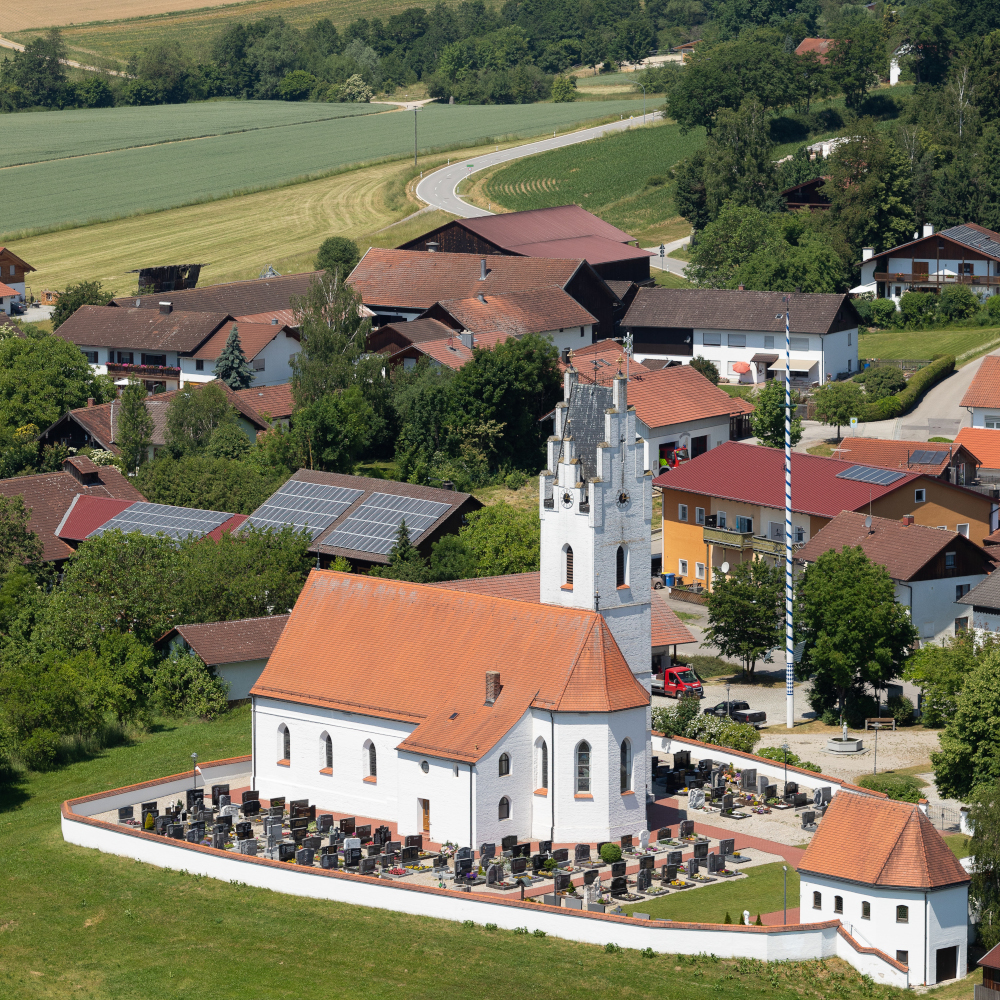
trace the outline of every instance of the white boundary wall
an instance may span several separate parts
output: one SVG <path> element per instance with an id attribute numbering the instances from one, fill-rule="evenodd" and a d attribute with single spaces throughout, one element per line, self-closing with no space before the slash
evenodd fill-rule
<path id="1" fill-rule="evenodd" d="M 453 890 L 383 881 L 344 872 L 300 867 L 262 857 L 248 857 L 178 841 L 93 818 L 95 814 L 149 798 L 171 795 L 191 786 L 189 773 L 63 803 L 61 825 L 65 842 L 165 867 L 284 893 L 455 921 L 471 920 L 508 929 L 524 927 L 562 938 L 600 946 L 612 942 L 622 947 L 678 954 L 710 953 L 723 957 L 756 957 L 769 961 L 818 959 L 838 956 L 879 983 L 906 988 L 909 982 L 908 970 L 882 953 L 857 944 L 836 920 L 786 927 L 763 927 L 682 923 L 561 909 L 502 897 L 486 897 Z M 249 757 L 201 765 L 206 785 L 248 773 Z"/>

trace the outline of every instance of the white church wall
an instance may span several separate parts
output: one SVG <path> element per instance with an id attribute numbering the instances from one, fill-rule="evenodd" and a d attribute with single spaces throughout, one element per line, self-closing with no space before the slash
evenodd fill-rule
<path id="1" fill-rule="evenodd" d="M 468 764 L 431 756 L 395 751 L 396 759 L 396 793 L 397 811 L 392 817 L 382 817 L 396 821 L 400 836 L 420 833 L 427 839 L 439 843 L 451 842 L 463 846 L 469 845 L 470 817 L 470 776 Z M 423 821 L 423 799 L 428 802 L 429 830 L 425 832 Z"/>
<path id="2" fill-rule="evenodd" d="M 963 976 L 968 963 L 968 945 L 972 929 L 969 920 L 969 901 L 968 884 L 927 893 L 928 917 L 928 949 L 927 983 L 936 982 L 936 953 L 940 948 L 957 947 L 957 960 L 956 967 L 959 977 Z"/>
<path id="3" fill-rule="evenodd" d="M 504 836 L 517 835 L 520 841 L 532 839 L 534 798 L 533 750 L 534 720 L 529 709 L 500 742 L 475 764 L 475 783 L 476 801 L 474 839 L 470 845 L 477 851 L 481 843 L 501 843 Z M 501 777 L 499 770 L 500 756 L 505 753 L 509 756 L 510 773 Z M 510 804 L 509 818 L 501 820 L 499 816 L 500 798 L 507 798 Z M 501 685 L 503 674 L 501 665 Z"/>

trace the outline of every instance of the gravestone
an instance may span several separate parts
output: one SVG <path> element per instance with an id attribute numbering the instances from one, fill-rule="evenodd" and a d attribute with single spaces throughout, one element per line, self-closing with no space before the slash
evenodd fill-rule
<path id="1" fill-rule="evenodd" d="M 746 768 L 742 770 L 740 780 L 740 789 L 752 791 L 756 789 L 757 775 L 755 768 Z"/>
<path id="2" fill-rule="evenodd" d="M 501 865 L 489 865 L 486 870 L 486 883 L 488 886 L 496 883 L 502 881 L 503 869 Z"/>
<path id="3" fill-rule="evenodd" d="M 345 848 L 344 853 L 344 857 L 345 867 L 357 867 L 362 860 L 360 847 L 356 847 L 352 848 Z"/>
<path id="4" fill-rule="evenodd" d="M 559 864 L 567 863 L 569 859 L 569 850 L 565 848 L 553 850 L 551 857 Z"/>
<path id="5" fill-rule="evenodd" d="M 631 850 L 633 846 L 633 838 L 631 834 L 625 834 L 620 839 L 620 844 L 622 851 Z"/>
<path id="6" fill-rule="evenodd" d="M 719 854 L 723 857 L 731 856 L 734 852 L 734 846 L 735 842 L 734 839 L 725 839 L 719 841 Z"/>
<path id="7" fill-rule="evenodd" d="M 215 784 L 211 786 L 211 801 L 214 807 L 220 805 L 219 799 L 222 794 L 228 796 L 230 792 L 230 788 L 229 784 Z"/>
<path id="8" fill-rule="evenodd" d="M 596 852 L 598 859 L 603 860 L 601 854 L 602 849 L 605 844 L 610 842 L 603 842 L 599 841 L 596 845 Z"/>
<path id="9" fill-rule="evenodd" d="M 823 804 L 822 791 L 820 788 L 815 788 L 813 794 L 813 805 L 819 809 Z"/>
<path id="10" fill-rule="evenodd" d="M 693 845 L 694 857 L 697 861 L 702 861 L 707 858 L 709 845 L 705 840 L 701 842 L 698 842 Z"/>
<path id="11" fill-rule="evenodd" d="M 318 836 L 314 835 L 312 836 L 306 836 L 302 841 L 302 847 L 316 851 L 320 849 L 322 845 L 322 838 Z"/>
<path id="12" fill-rule="evenodd" d="M 733 794 L 727 793 L 722 796 L 721 807 L 723 812 L 731 812 L 734 807 L 734 799 Z"/>
<path id="13" fill-rule="evenodd" d="M 795 795 L 798 791 L 798 786 L 797 782 L 791 781 L 786 783 L 784 789 L 784 793 L 786 797 Z"/>
<path id="14" fill-rule="evenodd" d="M 342 833 L 353 835 L 355 828 L 355 820 L 354 816 L 349 818 L 342 818 L 339 822 L 339 828 Z"/>
<path id="15" fill-rule="evenodd" d="M 373 833 L 373 839 L 375 843 L 380 844 L 388 843 L 391 839 L 391 834 L 389 829 L 386 825 L 378 826 Z"/>
<path id="16" fill-rule="evenodd" d="M 266 814 L 271 817 L 279 818 L 283 818 L 284 812 L 284 806 L 271 806 L 266 810 Z"/>
<path id="17" fill-rule="evenodd" d="M 691 755 L 690 751 L 678 751 L 673 754 L 674 769 L 683 770 L 690 766 L 690 759 Z"/>
<path id="18" fill-rule="evenodd" d="M 545 860 L 545 856 L 541 854 L 534 854 L 531 858 L 531 866 L 534 873 L 541 871 Z M 523 860 L 522 858 L 517 860 Z"/>
<path id="19" fill-rule="evenodd" d="M 584 873 L 584 885 L 589 886 L 599 879 L 599 872 L 595 869 L 591 869 Z"/>
<path id="20" fill-rule="evenodd" d="M 241 801 L 244 805 L 251 801 L 259 801 L 259 792 L 256 790 L 243 791 L 241 795 Z"/>
<path id="21" fill-rule="evenodd" d="M 333 827 L 333 818 L 332 814 L 319 814 L 316 819 L 317 827 L 317 832 L 321 835 L 329 834 Z"/>
<path id="22" fill-rule="evenodd" d="M 542 854 L 549 854 L 552 850 L 552 840 L 546 841 L 540 841 L 538 851 Z"/>
<path id="23" fill-rule="evenodd" d="M 361 826 L 355 828 L 355 836 L 362 840 L 364 844 L 372 839 L 372 829 L 370 824 Z M 312 818 L 315 818 L 315 805 L 312 809 L 313 814 Z"/>
<path id="24" fill-rule="evenodd" d="M 126 806 L 118 808 L 118 822 L 121 823 L 134 818 L 134 806 Z"/>
<path id="25" fill-rule="evenodd" d="M 764 794 L 765 799 L 769 800 L 777 798 L 777 784 L 769 784 L 766 788 Z"/>
<path id="26" fill-rule="evenodd" d="M 662 880 L 668 882 L 673 881 L 677 879 L 678 865 L 674 864 L 668 864 L 663 866 L 661 870 Z"/>
<path id="27" fill-rule="evenodd" d="M 612 863 L 611 868 L 611 874 L 613 878 L 622 877 L 626 876 L 627 864 L 623 861 Z"/>
<path id="28" fill-rule="evenodd" d="M 313 849 L 304 847 L 297 850 L 295 856 L 296 864 L 304 866 L 312 866 L 314 862 L 315 853 Z"/>
<path id="29" fill-rule="evenodd" d="M 238 840 L 248 839 L 252 834 L 252 824 L 249 822 L 240 822 L 235 824 L 235 833 Z M 226 819 L 231 819 L 231 817 L 226 817 Z"/>
<path id="30" fill-rule="evenodd" d="M 282 843 L 278 845 L 278 860 L 282 862 L 286 862 L 294 859 L 296 851 L 295 845 L 287 844 Z"/>
<path id="31" fill-rule="evenodd" d="M 328 870 L 337 870 L 339 867 L 339 859 L 336 851 L 333 851 L 322 854 L 320 860 L 322 868 Z"/>
<path id="32" fill-rule="evenodd" d="M 411 863 L 419 861 L 419 848 L 415 846 L 402 847 L 401 856 L 401 861 L 404 863 Z"/>
<path id="33" fill-rule="evenodd" d="M 237 846 L 238 853 L 245 856 L 257 856 L 257 851 L 258 847 L 256 839 L 251 838 L 238 841 Z"/>
<path id="34" fill-rule="evenodd" d="M 484 862 L 491 860 L 496 857 L 496 843 L 481 843 L 479 852 L 480 860 Z"/>
<path id="35" fill-rule="evenodd" d="M 670 828 L 660 828 L 657 833 L 657 838 L 658 842 L 664 842 L 672 839 L 672 836 Z"/>
<path id="36" fill-rule="evenodd" d="M 816 815 L 814 811 L 806 811 L 801 814 L 802 828 L 805 829 L 814 825 L 815 825 L 815 817 Z"/>
<path id="37" fill-rule="evenodd" d="M 653 870 L 655 866 L 655 859 L 653 855 L 647 855 L 642 857 L 641 856 L 639 863 L 640 871 L 645 870 Z"/>
<path id="38" fill-rule="evenodd" d="M 228 807 L 232 804 L 230 795 L 226 794 L 220 794 L 219 796 L 218 805 L 220 809 Z"/>
<path id="39" fill-rule="evenodd" d="M 472 858 L 456 858 L 455 863 L 455 877 L 456 881 L 471 872 L 472 868 Z"/>
<path id="40" fill-rule="evenodd" d="M 614 897 L 627 894 L 628 890 L 625 877 L 616 877 L 611 879 L 610 895 Z"/>
<path id="41" fill-rule="evenodd" d="M 693 789 L 689 792 L 688 803 L 690 809 L 704 809 L 706 801 L 705 790 L 700 789 Z"/>
<path id="42" fill-rule="evenodd" d="M 360 859 L 359 870 L 361 875 L 371 875 L 377 871 L 379 863 L 378 857 L 364 857 Z"/>
<path id="43" fill-rule="evenodd" d="M 832 799 L 832 791 L 830 786 L 822 786 L 821 788 L 823 805 L 826 805 L 830 803 Z"/>
<path id="44" fill-rule="evenodd" d="M 186 807 L 188 811 L 201 807 L 198 804 L 203 804 L 204 800 L 204 789 L 186 789 Z"/>
<path id="45" fill-rule="evenodd" d="M 808 795 L 803 792 L 798 792 L 793 797 L 793 806 L 796 808 L 801 808 L 808 804 Z"/>
<path id="46" fill-rule="evenodd" d="M 645 829 L 640 832 L 640 846 L 641 850 L 646 851 L 648 848 L 650 837 L 650 831 Z"/>
<path id="47" fill-rule="evenodd" d="M 156 834 L 163 835 L 168 825 L 170 825 L 173 821 L 172 817 L 168 816 L 158 816 L 154 818 L 154 825 L 153 829 Z"/>
<path id="48" fill-rule="evenodd" d="M 183 824 L 177 823 L 172 823 L 167 828 L 166 835 L 169 839 L 182 840 L 184 839 L 184 829 Z"/>
<path id="49" fill-rule="evenodd" d="M 651 872 L 646 869 L 641 869 L 638 873 L 636 881 L 636 891 L 640 893 L 646 892 L 650 887 L 652 880 Z"/>
<path id="50" fill-rule="evenodd" d="M 456 861 L 472 860 L 472 850 L 468 847 L 461 847 L 456 852 L 455 857 Z"/>
<path id="51" fill-rule="evenodd" d="M 681 839 L 692 836 L 694 833 L 694 820 L 684 820 L 680 822 L 679 835 Z"/>
<path id="52" fill-rule="evenodd" d="M 383 845 L 384 853 L 399 853 L 402 848 L 402 842 L 398 841 L 389 841 L 387 844 Z M 469 852 L 469 857 L 472 857 L 471 848 Z"/>
<path id="53" fill-rule="evenodd" d="M 769 779 L 763 776 L 759 776 L 757 780 L 757 791 L 759 795 L 766 796 L 766 792 L 768 787 L 768 783 Z"/>
<path id="54" fill-rule="evenodd" d="M 702 758 L 698 761 L 697 770 L 701 773 L 706 775 L 712 771 L 714 765 L 712 759 L 708 758 Z"/>
<path id="55" fill-rule="evenodd" d="M 154 811 L 154 812 L 158 810 L 158 806 L 157 802 L 153 801 L 154 802 L 146 802 L 141 804 L 140 810 L 140 814 L 150 811 Z"/>
<path id="56" fill-rule="evenodd" d="M 574 850 L 574 863 L 577 864 L 590 861 L 590 844 L 576 844 Z"/>
<path id="57" fill-rule="evenodd" d="M 269 808 L 273 809 L 280 808 L 283 812 L 287 801 L 283 795 L 269 799 Z"/>
<path id="58" fill-rule="evenodd" d="M 304 809 L 308 809 L 309 803 L 308 799 L 291 800 L 288 804 L 290 815 L 294 816 Z"/>
<path id="59" fill-rule="evenodd" d="M 667 853 L 667 863 L 680 866 L 682 862 L 682 851 L 677 850 L 675 851 L 671 851 Z"/>
<path id="60" fill-rule="evenodd" d="M 447 869 L 448 865 L 448 859 L 444 856 L 439 854 L 432 859 L 432 864 L 434 868 L 442 868 Z"/>
<path id="61" fill-rule="evenodd" d="M 512 850 L 512 856 L 516 858 L 518 857 L 525 858 L 529 858 L 531 853 L 530 846 L 530 842 L 527 843 L 515 844 Z"/>
<path id="62" fill-rule="evenodd" d="M 404 847 L 416 847 L 419 853 L 423 848 L 423 839 L 422 835 L 406 835 L 404 842 Z"/>
<path id="63" fill-rule="evenodd" d="M 211 846 L 215 849 L 224 850 L 228 839 L 228 831 L 213 830 L 211 837 Z"/>
<path id="64" fill-rule="evenodd" d="M 692 877 L 698 873 L 699 865 L 698 859 L 692 858 L 687 861 L 686 870 L 688 877 Z"/>
<path id="65" fill-rule="evenodd" d="M 704 789 L 705 783 L 704 779 L 689 779 L 687 783 L 688 785 L 689 791 L 697 789 L 699 790 Z"/>
<path id="66" fill-rule="evenodd" d="M 716 785 L 711 790 L 711 802 L 721 802 L 726 793 L 725 785 Z"/>
<path id="67" fill-rule="evenodd" d="M 571 884 L 571 879 L 568 873 L 559 872 L 555 873 L 554 886 L 556 892 L 565 891 L 569 889 Z"/>
<path id="68" fill-rule="evenodd" d="M 520 875 L 526 873 L 528 861 L 523 857 L 513 858 L 511 864 L 511 869 L 512 875 Z"/>
<path id="69" fill-rule="evenodd" d="M 353 837 L 348 837 L 344 839 L 344 847 L 345 851 L 351 849 L 357 849 L 360 855 L 361 844 L 360 839 Z"/>
<path id="70" fill-rule="evenodd" d="M 517 835 L 510 835 L 502 838 L 502 851 L 512 850 L 518 841 Z"/>
<path id="71" fill-rule="evenodd" d="M 713 853 L 708 855 L 707 860 L 707 870 L 709 874 L 715 873 L 721 871 L 725 866 L 725 860 L 722 855 Z"/>

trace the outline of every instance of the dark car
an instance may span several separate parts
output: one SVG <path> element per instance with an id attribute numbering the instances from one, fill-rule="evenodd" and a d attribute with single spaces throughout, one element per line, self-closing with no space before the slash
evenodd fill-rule
<path id="1" fill-rule="evenodd" d="M 723 701 L 715 706 L 704 710 L 704 714 L 724 718 L 728 716 L 734 721 L 749 724 L 759 728 L 766 724 L 766 713 L 762 711 L 751 711 L 749 704 L 743 701 Z"/>

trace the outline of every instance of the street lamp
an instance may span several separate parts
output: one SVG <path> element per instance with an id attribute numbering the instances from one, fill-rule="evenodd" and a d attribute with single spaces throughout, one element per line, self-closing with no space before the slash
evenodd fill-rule
<path id="1" fill-rule="evenodd" d="M 783 923 L 787 926 L 787 866 L 783 866 L 783 886 L 784 908 Z"/>
<path id="2" fill-rule="evenodd" d="M 198 753 L 191 753 L 192 763 L 192 777 L 193 781 L 192 788 L 196 788 L 196 774 Z"/>
<path id="3" fill-rule="evenodd" d="M 782 745 L 782 748 L 784 752 L 784 785 L 783 794 L 787 794 L 787 757 L 790 748 L 786 740 Z"/>

